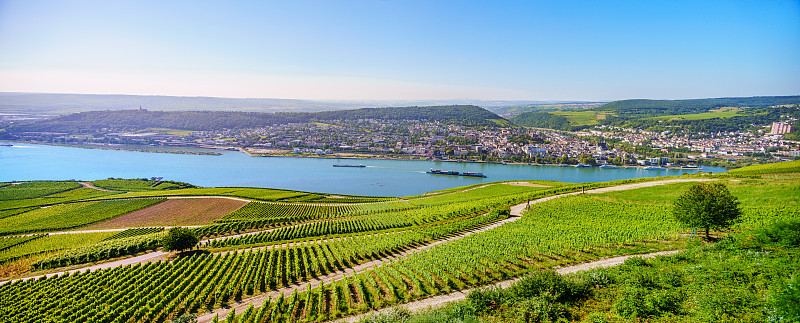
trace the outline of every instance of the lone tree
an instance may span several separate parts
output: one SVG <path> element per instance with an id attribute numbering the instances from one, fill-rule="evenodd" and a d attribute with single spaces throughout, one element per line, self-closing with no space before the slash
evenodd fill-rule
<path id="1" fill-rule="evenodd" d="M 726 228 L 740 221 L 739 217 L 741 212 L 737 198 L 731 194 L 725 185 L 718 183 L 701 183 L 691 187 L 685 192 L 680 197 L 674 204 L 673 214 L 678 221 L 690 226 L 704 228 L 706 239 L 710 240 L 709 229 L 715 229 Z"/>
<path id="2" fill-rule="evenodd" d="M 167 234 L 162 241 L 162 245 L 166 251 L 182 251 L 194 247 L 200 241 L 195 233 L 195 232 L 189 229 L 178 227 L 174 227 L 176 228 L 171 228 Z"/>

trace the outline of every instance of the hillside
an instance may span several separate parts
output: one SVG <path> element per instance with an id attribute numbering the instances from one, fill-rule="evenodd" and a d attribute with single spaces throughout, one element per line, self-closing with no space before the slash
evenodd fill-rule
<path id="1" fill-rule="evenodd" d="M 199 131 L 239 128 L 252 128 L 277 124 L 313 122 L 318 121 L 371 119 L 386 120 L 422 120 L 467 126 L 489 126 L 506 125 L 508 121 L 480 107 L 465 105 L 455 105 L 451 106 L 371 108 L 351 110 L 316 112 L 312 113 L 298 112 L 259 113 L 255 112 L 207 111 L 175 111 L 171 112 L 142 110 L 115 110 L 83 112 L 27 124 L 10 126 L 8 132 L 91 132 L 105 128 L 119 130 L 137 130 L 151 128 L 163 128 Z"/>
<path id="2" fill-rule="evenodd" d="M 607 111 L 625 118 L 638 118 L 667 115 L 677 115 L 701 113 L 725 107 L 741 107 L 760 108 L 779 105 L 800 104 L 800 96 L 770 96 L 766 97 L 748 97 L 726 98 L 713 98 L 681 100 L 655 100 L 637 99 L 623 100 L 611 102 L 597 108 L 594 110 L 601 111 Z"/>
<path id="3" fill-rule="evenodd" d="M 800 103 L 800 96 L 777 96 L 769 97 L 718 98 L 681 100 L 651 100 L 639 99 L 615 101 L 592 109 L 565 111 L 540 111 L 523 113 L 508 119 L 518 125 L 563 130 L 574 130 L 600 124 L 656 131 L 670 130 L 677 128 L 692 132 L 711 132 L 744 130 L 752 125 L 763 125 L 782 120 L 785 115 L 800 117 L 800 111 L 797 107 Z"/>
<path id="4" fill-rule="evenodd" d="M 566 117 L 552 114 L 547 112 L 524 112 L 508 120 L 517 125 L 528 127 L 545 128 L 570 131 L 572 128 L 569 121 Z"/>

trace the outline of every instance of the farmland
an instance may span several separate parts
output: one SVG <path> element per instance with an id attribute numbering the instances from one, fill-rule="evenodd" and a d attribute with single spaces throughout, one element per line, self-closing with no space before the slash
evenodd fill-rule
<path id="1" fill-rule="evenodd" d="M 760 177 L 749 173 L 748 177 L 714 176 L 644 179 L 588 184 L 546 183 L 493 183 L 440 191 L 433 194 L 395 199 L 376 197 L 334 197 L 313 193 L 247 188 L 195 188 L 117 194 L 34 209 L 7 217 L 0 229 L 8 232 L 108 228 L 152 227 L 112 232 L 64 234 L 41 237 L 5 238 L 3 253 L 12 254 L 16 270 L 5 269 L 6 278 L 34 276 L 68 267 L 97 266 L 108 260 L 146 254 L 159 248 L 164 226 L 185 225 L 198 214 L 215 213 L 203 217 L 192 230 L 214 239 L 205 241 L 189 256 L 142 262 L 86 272 L 0 284 L 0 320 L 18 322 L 165 322 L 187 313 L 198 315 L 201 322 L 236 316 L 238 322 L 304 322 L 329 320 L 512 279 L 547 268 L 597 259 L 606 256 L 683 248 L 693 243 L 692 229 L 673 220 L 670 211 L 673 201 L 696 180 L 716 180 L 726 184 L 741 201 L 745 214 L 733 230 L 742 232 L 772 225 L 782 220 L 800 220 L 796 175 L 784 175 L 780 178 Z M 256 202 L 213 198 L 209 196 L 260 197 Z M 72 238 L 73 242 L 56 249 L 50 240 Z M 184 198 L 163 200 L 171 191 Z M 508 208 L 521 209 L 529 204 L 529 209 L 521 214 Z M 91 214 L 100 214 L 106 220 L 94 221 Z M 223 201 L 237 202 L 227 210 Z M 193 209 L 190 203 L 206 203 Z M 334 200 L 358 200 L 338 203 Z"/>
<path id="2" fill-rule="evenodd" d="M 101 229 L 158 226 L 204 225 L 212 223 L 216 220 L 238 209 L 248 203 L 243 201 L 218 198 L 204 198 L 200 199 L 171 199 L 148 207 L 87 226 L 82 229 Z"/>

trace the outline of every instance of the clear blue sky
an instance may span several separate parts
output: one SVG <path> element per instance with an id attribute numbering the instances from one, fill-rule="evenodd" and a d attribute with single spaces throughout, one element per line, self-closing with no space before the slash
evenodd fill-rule
<path id="1" fill-rule="evenodd" d="M 0 91 L 31 92 L 99 93 L 314 99 L 381 99 L 607 100 L 631 98 L 686 98 L 800 94 L 800 1 L 439 1 L 435 0 L 321 1 L 10 1 L 0 0 Z"/>

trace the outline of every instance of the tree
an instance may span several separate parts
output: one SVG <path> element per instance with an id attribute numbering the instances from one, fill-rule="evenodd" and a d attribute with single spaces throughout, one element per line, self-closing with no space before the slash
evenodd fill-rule
<path id="1" fill-rule="evenodd" d="M 710 229 L 717 229 L 726 228 L 740 221 L 741 210 L 737 198 L 731 194 L 725 185 L 718 183 L 701 183 L 691 187 L 679 197 L 679 199 L 674 203 L 673 214 L 677 220 L 687 225 L 697 227 L 701 227 L 705 229 L 706 239 L 710 239 L 709 232 Z"/>
<path id="2" fill-rule="evenodd" d="M 199 240 L 195 232 L 189 229 L 178 227 L 174 227 L 176 228 L 171 228 L 167 234 L 162 241 L 162 245 L 165 250 L 172 251 L 182 251 L 194 247 L 199 241 Z"/>

